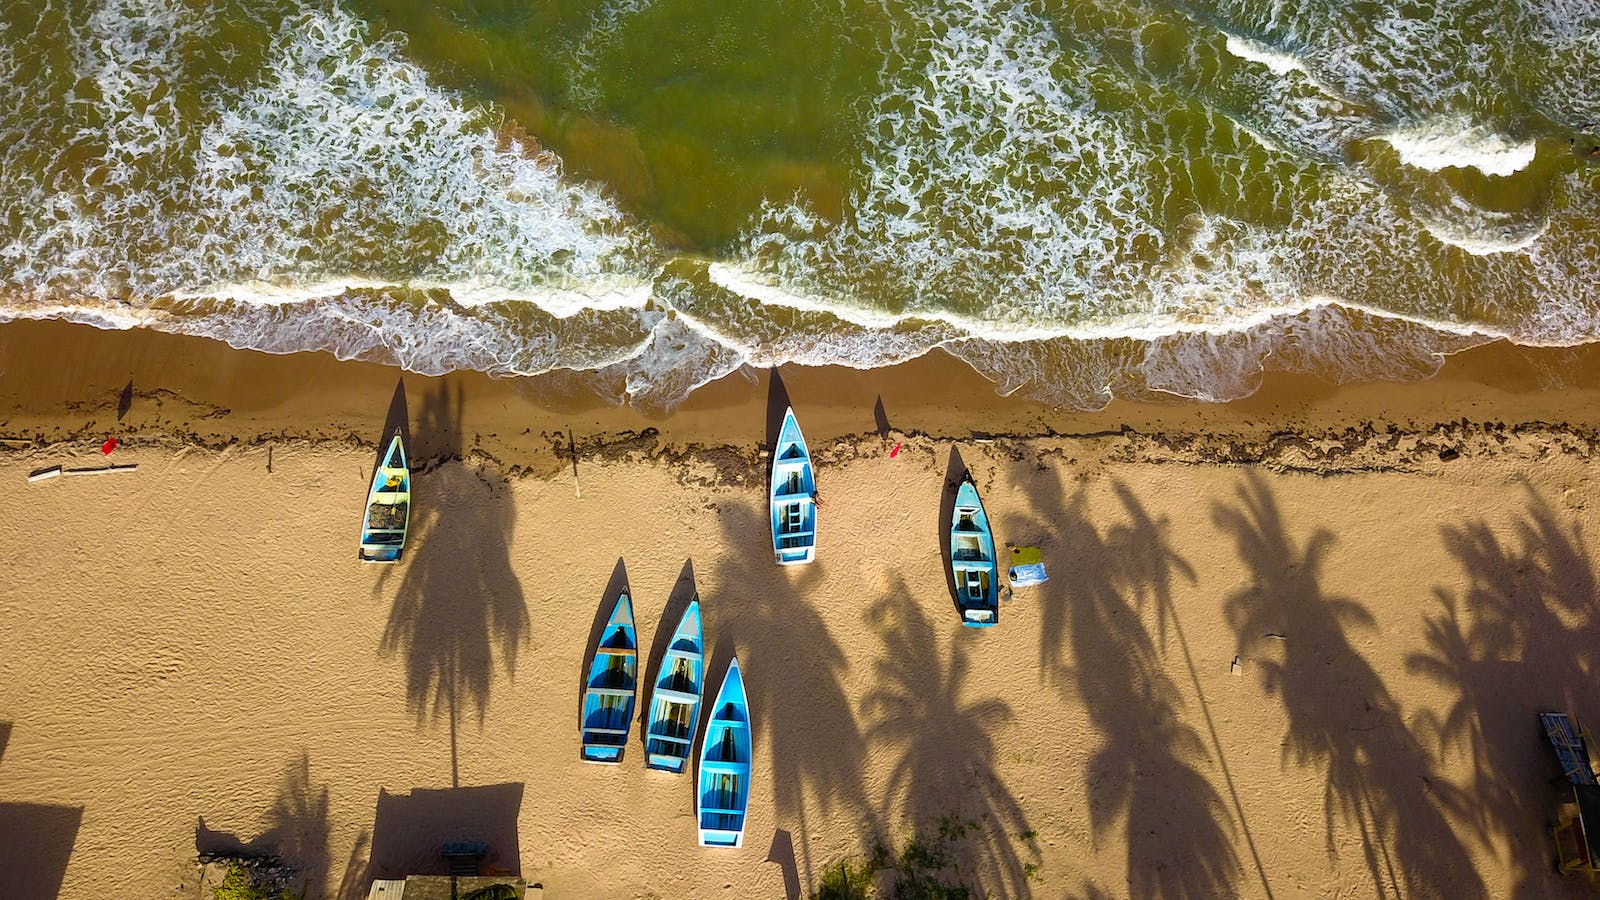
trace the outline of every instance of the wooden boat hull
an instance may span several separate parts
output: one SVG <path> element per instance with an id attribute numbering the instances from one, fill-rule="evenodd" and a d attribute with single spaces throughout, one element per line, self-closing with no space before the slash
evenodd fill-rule
<path id="1" fill-rule="evenodd" d="M 637 639 L 630 596 L 624 591 L 617 599 L 588 665 L 583 704 L 580 713 L 581 758 L 587 762 L 616 765 L 621 762 L 631 728 L 637 680 Z"/>
<path id="2" fill-rule="evenodd" d="M 952 520 L 950 538 L 950 565 L 963 624 L 970 627 L 991 627 L 998 624 L 999 602 L 999 576 L 993 534 L 975 485 L 969 479 L 959 486 Z"/>
<path id="3" fill-rule="evenodd" d="M 717 694 L 700 752 L 697 780 L 696 810 L 700 846 L 736 848 L 742 847 L 749 796 L 752 751 L 750 713 L 739 664 L 734 658 Z"/>
<path id="4" fill-rule="evenodd" d="M 769 515 L 776 563 L 782 565 L 795 565 L 809 563 L 815 559 L 817 518 L 816 487 L 811 457 L 791 407 L 786 412 L 774 450 L 769 490 Z"/>
<path id="5" fill-rule="evenodd" d="M 699 600 L 695 598 L 681 617 L 662 661 L 660 673 L 652 690 L 646 738 L 646 767 L 677 774 L 684 771 L 691 756 L 703 688 L 703 628 Z"/>
<path id="6" fill-rule="evenodd" d="M 358 556 L 361 561 L 372 563 L 393 563 L 399 560 L 403 552 L 409 526 L 410 496 L 410 475 L 401 435 L 395 434 L 385 452 L 382 465 L 375 471 L 364 514 Z"/>

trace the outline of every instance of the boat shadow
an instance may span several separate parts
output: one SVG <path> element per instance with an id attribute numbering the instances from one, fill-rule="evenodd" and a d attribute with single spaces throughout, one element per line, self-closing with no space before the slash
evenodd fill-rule
<path id="1" fill-rule="evenodd" d="M 954 574 L 951 541 L 951 529 L 953 525 L 955 503 L 961 484 L 970 479 L 971 474 L 958 449 L 954 445 L 950 449 L 944 485 L 941 495 L 938 525 L 938 542 L 947 592 L 957 622 L 964 621 L 964 612 L 961 605 Z"/>
<path id="2" fill-rule="evenodd" d="M 775 461 L 775 450 L 786 412 L 792 405 L 786 387 L 777 367 L 773 366 L 769 370 L 769 379 L 765 426 L 766 427 L 764 447 L 768 454 L 768 481 L 770 482 L 771 468 Z"/>
<path id="3" fill-rule="evenodd" d="M 83 819 L 84 807 L 22 802 L 0 802 L 0 895 L 9 900 L 54 900 L 59 894 Z M 0 722 L 0 759 L 3 759 L 12 728 L 12 722 Z"/>
<path id="4" fill-rule="evenodd" d="M 641 746 L 646 745 L 650 711 L 650 696 L 659 677 L 664 655 L 670 647 L 675 630 L 684 612 L 697 595 L 693 563 L 692 559 L 687 559 L 672 590 L 659 620 L 640 683 L 638 723 L 640 727 L 639 740 Z M 712 698 L 702 696 L 702 708 Z M 704 696 L 706 681 L 702 676 L 702 693 Z M 702 675 L 708 668 L 702 664 Z"/>
<path id="5" fill-rule="evenodd" d="M 596 609 L 582 659 L 578 676 L 577 707 L 582 712 L 587 691 L 590 665 L 604 636 L 604 630 L 618 600 L 623 593 L 631 594 L 624 558 L 618 558 Z M 637 644 L 637 606 L 635 602 L 635 632 Z"/>
<path id="6" fill-rule="evenodd" d="M 400 435 L 408 457 L 408 462 L 422 459 L 416 454 L 417 448 L 413 446 L 410 428 L 409 411 L 405 384 L 403 378 L 397 380 L 397 384 L 388 409 L 382 431 L 378 438 L 373 470 L 375 472 L 384 464 L 390 439 L 396 434 Z"/>

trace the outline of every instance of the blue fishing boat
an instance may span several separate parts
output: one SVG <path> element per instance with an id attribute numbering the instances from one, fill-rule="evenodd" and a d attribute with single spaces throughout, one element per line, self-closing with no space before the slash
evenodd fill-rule
<path id="1" fill-rule="evenodd" d="M 582 757 L 585 761 L 606 764 L 620 763 L 630 729 L 637 681 L 637 642 L 631 600 L 627 592 L 621 592 L 589 662 L 581 721 L 582 741 Z"/>
<path id="2" fill-rule="evenodd" d="M 358 558 L 364 562 L 391 563 L 399 561 L 408 532 L 410 496 L 410 475 L 401 436 L 397 433 L 393 437 L 384 455 L 383 462 L 375 471 L 363 519 Z"/>
<path id="3" fill-rule="evenodd" d="M 734 658 L 717 694 L 701 749 L 696 806 L 700 846 L 738 848 L 742 846 L 749 795 L 752 751 L 752 734 L 748 704 L 738 662 Z"/>
<path id="4" fill-rule="evenodd" d="M 998 572 L 993 534 L 975 484 L 968 478 L 962 482 L 957 493 L 950 533 L 950 560 L 958 602 L 964 625 L 976 627 L 996 626 L 998 619 Z"/>
<path id="5" fill-rule="evenodd" d="M 770 516 L 776 561 L 783 565 L 810 563 L 815 557 L 817 507 L 814 472 L 809 452 L 791 407 L 787 409 L 774 450 L 770 484 Z"/>
<path id="6" fill-rule="evenodd" d="M 700 606 L 697 596 L 681 616 L 661 664 L 659 675 L 652 690 L 646 738 L 647 767 L 675 773 L 683 772 L 692 751 L 699 707 L 703 693 L 703 636 Z"/>

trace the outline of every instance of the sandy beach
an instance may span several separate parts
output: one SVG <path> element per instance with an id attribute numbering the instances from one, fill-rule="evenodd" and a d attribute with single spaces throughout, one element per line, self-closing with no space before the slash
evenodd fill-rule
<path id="1" fill-rule="evenodd" d="M 741 373 L 700 391 L 671 416 L 606 405 L 564 379 L 424 378 L 319 354 L 273 357 L 194 338 L 17 321 L 0 327 L 0 542 L 0 897 L 200 898 L 197 855 L 241 849 L 283 857 L 307 897 L 363 898 L 372 877 L 439 870 L 439 840 L 466 833 L 491 843 L 491 866 L 542 884 L 549 898 L 779 898 L 811 895 L 830 863 L 917 841 L 977 897 L 1565 897 L 1593 887 L 1555 873 L 1550 825 L 1565 793 L 1534 714 L 1553 709 L 1599 723 L 1600 603 L 1588 540 L 1600 527 L 1600 507 L 1587 502 L 1600 470 L 1600 351 L 1488 347 L 1457 355 L 1429 382 L 1336 386 L 1307 375 L 1269 375 L 1260 393 L 1238 403 L 1119 404 L 1086 414 L 1004 397 L 962 365 L 937 355 L 887 370 L 785 369 L 779 375 L 817 457 L 821 522 L 818 561 L 794 570 L 771 564 L 762 455 L 776 395 L 768 372 Z M 579 683 L 602 600 L 626 579 L 650 660 L 682 605 L 699 592 L 714 670 L 737 653 L 750 689 L 756 739 L 750 818 L 742 851 L 697 848 L 692 779 L 644 770 L 637 728 L 620 768 L 578 761 Z M 998 629 L 959 626 L 939 554 L 939 516 L 954 457 L 973 473 L 1001 542 L 1040 547 L 1051 579 L 1005 601 Z M 412 434 L 416 501 L 406 559 L 393 568 L 358 565 L 354 540 L 378 441 L 396 412 Z M 31 470 L 136 463 L 128 474 L 28 482 Z"/>

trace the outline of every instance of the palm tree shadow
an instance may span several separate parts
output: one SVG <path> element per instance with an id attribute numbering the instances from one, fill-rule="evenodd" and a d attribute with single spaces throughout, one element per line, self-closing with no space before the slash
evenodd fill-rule
<path id="1" fill-rule="evenodd" d="M 520 582 L 511 566 L 509 545 L 516 516 L 508 482 L 496 472 L 460 462 L 462 395 L 451 393 L 443 380 L 438 390 L 424 400 L 418 428 L 418 445 L 427 447 L 425 470 L 414 475 L 415 502 L 405 562 L 385 570 L 377 586 L 380 594 L 390 579 L 400 580 L 380 646 L 381 654 L 398 657 L 404 666 L 408 704 L 420 723 L 443 714 L 448 718 L 455 767 L 455 733 L 463 710 L 473 710 L 481 724 L 487 712 L 492 684 L 498 670 L 513 676 L 519 650 L 530 638 L 529 618 Z"/>
<path id="2" fill-rule="evenodd" d="M 1435 742 L 1440 760 L 1462 754 L 1470 767 L 1471 823 L 1485 844 L 1496 838 L 1506 842 L 1514 898 L 1551 896 L 1560 887 L 1548 864 L 1551 851 L 1546 831 L 1538 826 L 1552 815 L 1558 795 L 1551 780 L 1565 783 L 1534 717 L 1535 712 L 1593 709 L 1588 689 L 1600 656 L 1600 598 L 1596 598 L 1593 563 L 1578 523 L 1563 524 L 1548 503 L 1530 489 L 1527 515 L 1514 525 L 1514 541 L 1507 542 L 1483 520 L 1440 529 L 1446 547 L 1460 562 L 1468 580 L 1461 596 L 1442 586 L 1433 591 L 1438 611 L 1426 619 L 1426 650 L 1408 656 L 1407 668 L 1452 691 L 1455 699 L 1443 714 L 1426 714 L 1422 723 Z"/>
<path id="3" fill-rule="evenodd" d="M 1289 720 L 1283 752 L 1301 766 L 1315 767 L 1325 773 L 1324 822 L 1328 852 L 1335 856 L 1339 827 L 1355 828 L 1366 866 L 1379 896 L 1470 898 L 1487 896 L 1486 888 L 1446 816 L 1459 814 L 1465 804 L 1457 791 L 1437 774 L 1428 753 L 1407 727 L 1401 710 L 1374 668 L 1350 645 L 1348 630 L 1373 627 L 1373 617 L 1353 599 L 1325 595 L 1319 583 L 1321 563 L 1335 540 L 1331 533 L 1318 528 L 1301 548 L 1290 538 L 1269 488 L 1255 475 L 1239 487 L 1236 506 L 1214 505 L 1213 519 L 1233 536 L 1251 582 L 1227 598 L 1225 612 L 1237 639 L 1238 652 L 1255 660 L 1267 692 L 1280 696 Z"/>
<path id="4" fill-rule="evenodd" d="M 827 576 L 825 559 L 799 568 L 749 562 L 771 560 L 763 508 L 725 503 L 720 514 L 728 556 L 719 561 L 709 583 L 716 586 L 716 594 L 702 603 L 707 639 L 716 647 L 712 657 L 723 665 L 733 646 L 739 647 L 758 753 L 770 754 L 775 825 L 791 833 L 803 883 L 813 884 L 812 834 L 831 814 L 862 815 L 862 849 L 869 849 L 878 831 L 870 812 L 862 814 L 860 800 L 867 793 L 863 775 L 867 749 L 845 689 L 848 662 L 819 610 L 806 599 Z M 705 682 L 707 705 L 721 681 L 708 666 Z"/>
<path id="5" fill-rule="evenodd" d="M 321 896 L 326 889 L 330 863 L 329 837 L 331 833 L 329 787 L 312 785 L 310 774 L 309 752 L 302 751 L 300 757 L 286 767 L 273 807 L 268 813 L 266 830 L 247 843 L 231 833 L 209 830 L 202 817 L 196 828 L 196 851 L 203 858 L 210 856 L 276 857 L 293 870 L 297 896 Z"/>
<path id="6" fill-rule="evenodd" d="M 335 892 L 330 896 L 338 900 L 363 900 L 369 896 L 372 879 L 370 861 L 371 832 L 364 828 L 358 835 Z"/>
<path id="7" fill-rule="evenodd" d="M 867 729 L 868 742 L 883 742 L 901 748 L 885 796 L 884 820 L 892 820 L 896 803 L 920 835 L 936 828 L 953 857 L 945 861 L 957 885 L 999 896 L 1030 896 L 1027 868 L 1014 842 L 1029 839 L 1033 831 L 1018 800 L 1010 794 L 994 764 L 999 754 L 990 734 L 1013 717 L 1010 706 L 996 697 L 967 704 L 962 695 L 971 668 L 965 642 L 973 637 L 962 628 L 950 636 L 948 662 L 940 661 L 934 626 L 911 599 L 908 586 L 897 578 L 891 589 L 868 610 L 867 620 L 879 633 L 885 647 L 874 672 L 877 687 L 863 699 L 863 713 L 873 722 Z"/>
<path id="8" fill-rule="evenodd" d="M 1096 841 L 1122 823 L 1127 850 L 1128 896 L 1135 898 L 1202 898 L 1235 895 L 1242 872 L 1234 840 L 1241 826 L 1204 770 L 1215 765 L 1227 771 L 1213 730 L 1210 751 L 1200 732 L 1184 721 L 1184 698 L 1164 668 L 1167 622 L 1181 636 L 1171 594 L 1175 575 L 1193 580 L 1193 570 L 1170 546 L 1164 522 L 1153 519 L 1124 484 L 1114 486 L 1127 520 L 1100 533 L 1083 488 L 1069 493 L 1053 472 L 1035 492 L 1031 520 L 1012 527 L 1045 533 L 1065 544 L 1054 557 L 1071 561 L 1071 577 L 1042 584 L 1040 661 L 1043 677 L 1082 702 L 1100 742 L 1086 773 L 1091 832 Z M 1142 622 L 1141 610 L 1151 606 L 1162 639 L 1159 645 Z M 1197 679 L 1191 679 L 1204 714 L 1205 700 Z M 1071 648 L 1070 666 L 1063 651 Z"/>

